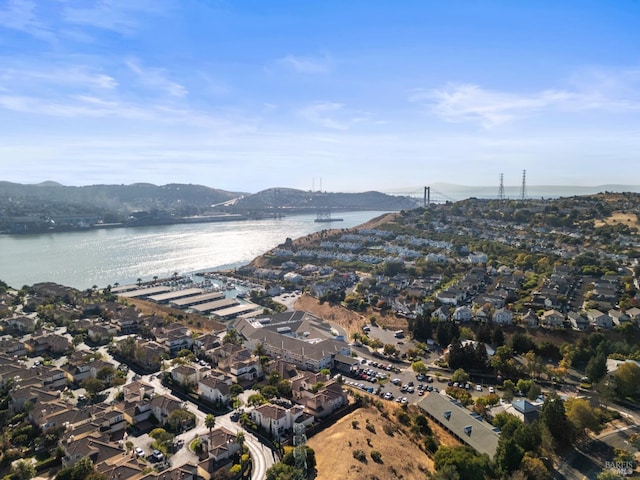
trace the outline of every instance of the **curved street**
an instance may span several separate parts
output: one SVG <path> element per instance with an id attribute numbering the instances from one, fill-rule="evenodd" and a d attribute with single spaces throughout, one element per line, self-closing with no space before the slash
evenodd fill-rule
<path id="1" fill-rule="evenodd" d="M 272 450 L 259 441 L 256 436 L 242 428 L 240 424 L 234 422 L 230 419 L 231 413 L 216 417 L 216 427 L 223 427 L 234 433 L 241 431 L 244 432 L 245 439 L 252 461 L 252 480 L 264 480 L 266 472 L 278 459 Z M 185 402 L 187 409 L 196 416 L 196 427 L 176 436 L 176 440 L 184 440 L 184 446 L 171 457 L 171 462 L 174 467 L 183 465 L 187 463 L 198 463 L 198 456 L 189 450 L 189 443 L 198 435 L 208 432 L 205 422 L 206 414 L 199 409 L 196 405 L 190 402 Z M 157 393 L 171 394 L 171 390 L 164 386 L 156 375 L 144 375 L 141 380 L 153 386 Z M 249 391 L 241 393 L 241 398 L 246 404 L 246 397 L 254 392 Z"/>

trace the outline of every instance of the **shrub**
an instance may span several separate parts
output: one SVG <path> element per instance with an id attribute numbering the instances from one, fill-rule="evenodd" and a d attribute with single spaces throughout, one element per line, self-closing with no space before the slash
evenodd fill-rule
<path id="1" fill-rule="evenodd" d="M 366 457 L 366 453 L 362 450 L 361 449 L 357 449 L 352 452 L 354 458 L 361 462 L 366 463 L 367 459 Z"/>
<path id="2" fill-rule="evenodd" d="M 401 410 L 397 411 L 396 416 L 399 422 L 404 425 L 409 425 L 411 422 L 411 417 L 404 411 Z"/>
<path id="3" fill-rule="evenodd" d="M 375 451 L 371 451 L 370 455 L 374 462 L 379 463 L 383 463 L 382 461 L 382 457 L 381 452 L 373 450 Z"/>
<path id="4" fill-rule="evenodd" d="M 376 430 L 374 425 L 370 423 L 367 423 L 366 425 L 366 429 L 372 433 L 376 434 Z"/>

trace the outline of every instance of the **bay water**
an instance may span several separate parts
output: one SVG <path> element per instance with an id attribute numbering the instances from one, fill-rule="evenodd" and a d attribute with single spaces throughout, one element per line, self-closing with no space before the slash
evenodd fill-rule
<path id="1" fill-rule="evenodd" d="M 42 282 L 53 282 L 83 290 L 95 286 L 102 288 L 116 283 L 125 284 L 152 280 L 154 276 L 161 278 L 171 277 L 175 273 L 182 275 L 205 271 L 232 269 L 244 265 L 290 238 L 294 239 L 318 231 L 334 228 L 352 228 L 387 212 L 377 211 L 335 213 L 343 221 L 317 224 L 315 215 L 298 215 L 273 219 L 124 228 L 102 229 L 58 233 L 25 235 L 0 235 L 0 279 L 15 288 Z"/>

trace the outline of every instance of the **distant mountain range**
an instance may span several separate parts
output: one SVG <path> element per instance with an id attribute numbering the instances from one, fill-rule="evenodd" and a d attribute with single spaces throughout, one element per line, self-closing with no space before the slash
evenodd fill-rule
<path id="1" fill-rule="evenodd" d="M 144 183 L 125 185 L 64 186 L 55 182 L 45 182 L 33 185 L 27 185 L 0 181 L 0 213 L 8 216 L 42 214 L 47 215 L 54 211 L 70 213 L 105 212 L 124 214 L 139 211 L 163 211 L 178 215 L 200 215 L 214 210 L 241 213 L 249 211 L 276 209 L 286 209 L 291 212 L 324 209 L 347 210 L 394 210 L 411 209 L 418 205 L 417 200 L 404 196 L 395 196 L 378 192 L 346 193 L 312 192 L 287 188 L 271 188 L 254 194 L 227 191 L 194 184 L 171 184 L 160 186 Z"/>
<path id="2" fill-rule="evenodd" d="M 139 183 L 128 185 L 115 185 L 65 186 L 55 182 L 45 182 L 33 185 L 28 185 L 5 182 L 0 182 L 0 205 L 6 204 L 7 199 L 24 202 L 50 202 L 57 205 L 67 204 L 73 205 L 77 208 L 108 210 L 123 212 L 158 209 L 173 209 L 177 206 L 184 205 L 196 210 L 237 198 L 245 194 L 238 192 L 233 192 L 196 185 L 171 184 L 160 186 L 144 183 Z"/>

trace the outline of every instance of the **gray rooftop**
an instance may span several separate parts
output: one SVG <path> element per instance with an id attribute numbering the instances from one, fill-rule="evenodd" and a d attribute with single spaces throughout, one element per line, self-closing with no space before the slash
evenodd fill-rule
<path id="1" fill-rule="evenodd" d="M 465 408 L 456 399 L 437 393 L 430 393 L 418 402 L 418 406 L 462 441 L 482 454 L 488 454 L 490 458 L 494 457 L 498 444 L 499 436 L 492 425 L 472 415 L 472 412 Z"/>

